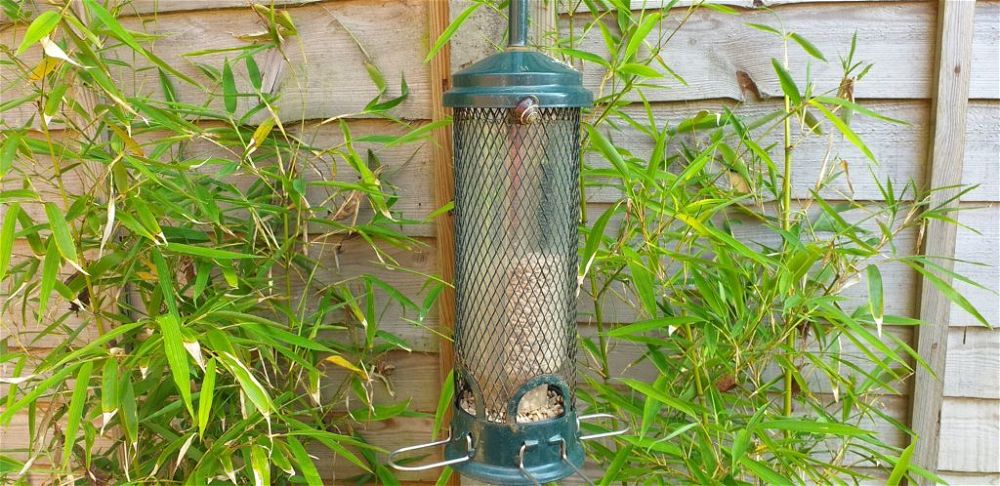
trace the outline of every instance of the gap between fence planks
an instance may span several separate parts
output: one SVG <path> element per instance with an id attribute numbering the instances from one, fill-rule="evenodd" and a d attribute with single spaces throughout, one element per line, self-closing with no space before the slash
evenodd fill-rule
<path id="1" fill-rule="evenodd" d="M 975 7 L 975 2 L 960 0 L 938 0 L 936 69 L 928 165 L 928 181 L 931 188 L 953 188 L 935 191 L 931 196 L 930 207 L 944 205 L 957 208 L 959 200 L 948 201 L 958 193 L 964 159 L 966 121 L 969 93 Z M 916 441 L 913 463 L 934 473 L 938 466 L 945 369 L 951 302 L 926 279 L 921 280 L 919 317 L 925 323 L 918 328 L 917 351 L 928 364 L 927 368 L 917 367 L 911 402 L 911 425 Z M 951 271 L 956 247 L 957 226 L 933 219 L 926 227 L 922 254 L 946 258 L 935 262 Z M 943 272 L 934 271 L 936 275 L 950 284 L 952 278 Z"/>

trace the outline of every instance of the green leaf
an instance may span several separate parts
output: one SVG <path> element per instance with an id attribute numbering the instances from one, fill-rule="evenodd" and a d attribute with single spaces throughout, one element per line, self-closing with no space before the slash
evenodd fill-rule
<path id="1" fill-rule="evenodd" d="M 436 440 L 438 434 L 442 429 L 444 424 L 444 420 L 448 413 L 454 400 L 454 370 L 452 369 L 442 385 L 438 403 L 436 409 L 434 420 L 434 427 L 432 431 L 432 440 Z"/>
<path id="2" fill-rule="evenodd" d="M 192 419 L 197 419 L 193 409 L 188 355 L 183 345 L 180 323 L 174 314 L 170 313 L 160 316 L 157 320 L 163 340 L 164 350 L 173 379 L 180 393 L 184 403 Z"/>
<path id="3" fill-rule="evenodd" d="M 33 402 L 46 393 L 54 386 L 64 383 L 67 377 L 77 369 L 77 367 L 71 366 L 61 368 L 54 374 L 31 387 L 29 392 L 24 396 L 13 404 L 5 408 L 0 414 L 0 425 L 7 426 L 14 415 L 28 404 Z"/>
<path id="4" fill-rule="evenodd" d="M 826 106 L 814 99 L 808 103 L 819 111 L 834 125 L 847 140 L 864 153 L 865 156 L 873 162 L 878 163 L 874 155 L 857 134 L 839 117 L 830 111 Z"/>
<path id="5" fill-rule="evenodd" d="M 119 408 L 119 383 L 118 362 L 113 358 L 108 357 L 105 361 L 102 372 L 101 405 L 102 414 L 108 414 L 112 413 Z"/>
<path id="6" fill-rule="evenodd" d="M 25 52 L 28 48 L 37 43 L 44 37 L 49 35 L 58 25 L 62 18 L 60 12 L 55 10 L 48 10 L 41 13 L 29 26 L 25 32 L 23 39 L 16 52 L 15 55 L 19 56 Z"/>
<path id="7" fill-rule="evenodd" d="M 465 22 L 470 15 L 471 15 L 484 4 L 477 2 L 461 12 L 449 25 L 438 38 L 428 53 L 424 60 L 425 63 L 430 62 L 437 54 L 450 40 L 457 31 Z"/>
<path id="8" fill-rule="evenodd" d="M 801 47 L 806 53 L 815 58 L 825 62 L 825 58 L 819 49 L 809 41 L 796 33 L 792 33 L 788 36 Z"/>
<path id="9" fill-rule="evenodd" d="M 635 291 L 638 295 L 644 309 L 649 316 L 654 316 L 657 311 L 657 303 L 655 288 L 652 274 L 640 255 L 631 248 L 626 246 L 621 250 L 627 260 L 633 286 Z"/>
<path id="10" fill-rule="evenodd" d="M 63 469 L 69 465 L 73 447 L 76 441 L 76 435 L 83 417 L 83 409 L 86 403 L 90 377 L 93 369 L 93 361 L 86 361 L 80 367 L 75 380 L 74 389 L 66 417 L 67 421 L 65 432 L 65 438 L 62 461 Z"/>
<path id="11" fill-rule="evenodd" d="M 801 95 L 799 90 L 791 75 L 777 59 L 772 59 L 772 65 L 779 79 L 780 85 L 783 92 L 790 100 L 792 105 L 795 106 L 801 102 Z"/>
<path id="12" fill-rule="evenodd" d="M 216 379 L 216 372 L 217 360 L 213 357 L 208 362 L 206 366 L 204 377 L 199 395 L 198 408 L 198 418 L 199 436 L 203 438 L 205 433 L 210 415 L 213 398 Z"/>
<path id="13" fill-rule="evenodd" d="M 693 316 L 679 316 L 677 317 L 663 317 L 635 323 L 623 326 L 610 331 L 606 334 L 610 337 L 619 338 L 639 334 L 643 334 L 651 331 L 658 330 L 668 327 L 675 327 L 686 324 L 692 324 L 700 321 L 703 319 Z"/>
<path id="14" fill-rule="evenodd" d="M 270 463 L 267 451 L 262 445 L 256 444 L 252 447 L 250 454 L 251 456 L 251 464 L 255 486 L 268 486 L 271 484 L 270 477 Z"/>
<path id="15" fill-rule="evenodd" d="M 50 202 L 45 204 L 45 210 L 56 246 L 60 254 L 79 271 L 82 273 L 87 274 L 79 264 L 75 245 L 67 222 L 64 217 L 62 209 Z"/>
<path id="16" fill-rule="evenodd" d="M 635 63 L 628 63 L 618 67 L 618 73 L 623 74 L 651 78 L 659 78 L 663 77 L 663 74 L 652 67 L 647 65 Z"/>
<path id="17" fill-rule="evenodd" d="M 782 33 L 777 29 L 773 27 L 767 25 L 752 23 L 747 23 L 745 25 L 756 30 L 767 33 L 778 35 L 782 35 Z"/>
<path id="18" fill-rule="evenodd" d="M 929 269 L 908 259 L 902 260 L 909 266 L 918 272 L 940 292 L 950 300 L 974 317 L 985 326 L 990 327 L 989 323 L 983 315 L 962 295 L 948 282 L 941 278 Z"/>
<path id="19" fill-rule="evenodd" d="M 224 63 L 222 77 L 222 85 L 225 110 L 230 114 L 234 114 L 237 108 L 237 91 L 234 76 L 228 58 Z"/>
<path id="20" fill-rule="evenodd" d="M 58 251 L 56 250 L 54 238 L 50 238 L 48 248 L 44 257 L 42 277 L 39 287 L 38 304 L 38 309 L 37 311 L 40 321 L 46 312 L 49 299 L 58 279 L 61 261 Z"/>
<path id="21" fill-rule="evenodd" d="M 2 282 L 9 268 L 13 250 L 17 218 L 21 210 L 20 204 L 12 203 L 7 208 L 2 225 L 0 228 L 0 282 Z"/>
<path id="22" fill-rule="evenodd" d="M 866 269 L 867 280 L 870 311 L 876 324 L 878 336 L 881 337 L 884 318 L 883 284 L 881 274 L 878 268 L 874 265 L 868 265 Z"/>
<path id="23" fill-rule="evenodd" d="M 913 440 L 902 452 L 885 484 L 888 486 L 898 486 L 905 477 L 910 465 L 911 460 L 916 446 L 916 440 Z"/>
<path id="24" fill-rule="evenodd" d="M 121 25 L 110 12 L 94 0 L 84 0 L 84 4 L 94 17 L 101 21 L 112 35 L 124 43 L 132 49 L 145 57 L 160 68 L 195 86 L 200 86 L 197 82 L 139 45 L 134 36 L 122 27 Z"/>
<path id="25" fill-rule="evenodd" d="M 583 264 L 582 275 L 587 275 L 596 257 L 597 251 L 603 239 L 607 224 L 620 207 L 620 203 L 617 203 L 605 211 L 595 222 L 591 229 L 590 227 L 584 247 L 582 257 Z"/>
<path id="26" fill-rule="evenodd" d="M 164 247 L 165 250 L 176 253 L 213 259 L 222 260 L 251 259 L 256 257 L 252 255 L 199 246 L 171 242 L 166 244 Z"/>
<path id="27" fill-rule="evenodd" d="M 688 403 L 670 396 L 654 388 L 650 384 L 631 379 L 621 380 L 631 388 L 668 406 L 681 412 L 695 420 L 699 420 L 697 413 Z"/>
<path id="28" fill-rule="evenodd" d="M 224 352 L 219 355 L 219 360 L 236 379 L 239 384 L 241 389 L 246 395 L 254 406 L 264 417 L 268 417 L 276 409 L 266 390 L 254 376 L 250 370 L 238 358 L 228 353 Z"/>
<path id="29" fill-rule="evenodd" d="M 252 55 L 248 54 L 245 58 L 245 62 L 248 74 L 248 76 L 252 86 L 259 91 L 262 86 L 262 77 L 259 68 Z"/>
<path id="30" fill-rule="evenodd" d="M 806 433 L 820 435 L 859 436 L 864 436 L 871 435 L 871 432 L 844 423 L 832 422 L 822 422 L 806 419 L 777 419 L 775 420 L 761 422 L 760 427 L 764 429 L 777 430 Z"/>
<path id="31" fill-rule="evenodd" d="M 623 59 L 627 61 L 632 59 L 638 51 L 640 47 L 653 28 L 659 24 L 662 14 L 658 12 L 646 16 L 631 37 L 626 47 Z"/>
<path id="32" fill-rule="evenodd" d="M 764 480 L 763 484 L 778 486 L 781 485 L 790 485 L 794 484 L 791 480 L 781 475 L 763 463 L 755 461 L 747 457 L 743 457 L 741 463 L 753 472 L 755 475 Z"/>
<path id="33" fill-rule="evenodd" d="M 586 128 L 590 143 L 607 159 L 618 172 L 623 180 L 627 180 L 629 174 L 624 160 L 616 148 L 593 126 L 588 124 Z"/>
<path id="34" fill-rule="evenodd" d="M 606 68 L 610 68 L 610 63 L 606 60 L 598 55 L 590 52 L 577 50 L 575 49 L 564 48 L 559 50 L 560 53 L 567 57 L 579 59 L 600 65 Z"/>
<path id="35" fill-rule="evenodd" d="M 10 132 L 0 147 L 0 180 L 4 177 L 13 165 L 14 160 L 21 142 L 22 136 L 15 132 Z M 0 112 L 6 111 L 0 104 Z"/>
<path id="36" fill-rule="evenodd" d="M 296 437 L 290 435 L 286 439 L 288 448 L 292 453 L 298 467 L 309 486 L 323 486 L 323 481 L 315 465 L 302 444 Z"/>

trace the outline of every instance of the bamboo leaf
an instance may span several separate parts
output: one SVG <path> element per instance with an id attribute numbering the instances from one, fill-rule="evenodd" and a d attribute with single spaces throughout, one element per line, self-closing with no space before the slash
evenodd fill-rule
<path id="1" fill-rule="evenodd" d="M 53 203 L 45 203 L 45 210 L 56 246 L 60 254 L 81 273 L 88 274 L 80 265 L 77 256 L 75 244 L 70 232 L 69 227 L 61 209 Z"/>
<path id="2" fill-rule="evenodd" d="M 113 414 L 119 407 L 119 381 L 118 364 L 115 359 L 108 357 L 105 361 L 102 371 L 101 404 L 102 413 L 105 414 L 105 423 L 108 414 Z"/>
<path id="3" fill-rule="evenodd" d="M 810 104 L 823 114 L 838 130 L 847 140 L 860 150 L 867 158 L 873 162 L 878 163 L 878 161 L 874 155 L 857 134 L 842 120 L 816 99 L 810 100 Z"/>
<path id="4" fill-rule="evenodd" d="M 883 282 L 881 274 L 878 268 L 874 265 L 867 265 L 866 270 L 870 310 L 877 327 L 877 333 L 880 338 L 882 334 L 882 328 L 884 317 Z"/>
<path id="5" fill-rule="evenodd" d="M 697 413 L 688 403 L 670 396 L 654 388 L 649 384 L 632 379 L 621 380 L 631 388 L 666 405 L 687 415 L 694 420 L 699 420 Z"/>
<path id="6" fill-rule="evenodd" d="M 184 347 L 182 337 L 180 324 L 175 315 L 171 313 L 160 316 L 157 320 L 163 339 L 164 350 L 169 366 L 171 374 L 191 418 L 197 420 L 194 411 L 192 401 L 190 375 L 188 360 L 188 354 Z"/>
<path id="7" fill-rule="evenodd" d="M 799 90 L 791 75 L 777 59 L 772 59 L 772 66 L 778 77 L 781 88 L 783 92 L 790 100 L 792 105 L 795 106 L 801 102 L 801 95 Z"/>
<path id="8" fill-rule="evenodd" d="M 254 376 L 248 368 L 237 358 L 231 354 L 224 352 L 218 356 L 221 362 L 231 374 L 235 377 L 241 388 L 254 406 L 264 417 L 268 417 L 275 411 L 275 407 L 271 399 L 266 390 Z"/>
<path id="9" fill-rule="evenodd" d="M 223 100 L 226 111 L 231 115 L 234 114 L 237 108 L 237 98 L 238 94 L 236 88 L 234 76 L 228 59 L 224 61 L 222 77 Z"/>
<path id="10" fill-rule="evenodd" d="M 898 486 L 906 476 L 915 448 L 917 441 L 913 439 L 908 446 L 903 450 L 890 475 L 886 482 L 886 486 Z"/>
<path id="11" fill-rule="evenodd" d="M 856 436 L 864 436 L 871 435 L 871 432 L 847 424 L 835 422 L 823 422 L 806 419 L 777 419 L 775 420 L 765 421 L 761 422 L 759 426 L 764 429 L 806 433 L 821 435 Z"/>
<path id="12" fill-rule="evenodd" d="M 292 453 L 295 460 L 308 485 L 313 486 L 323 486 L 323 481 L 314 463 L 299 440 L 294 436 L 288 436 L 286 444 Z"/>
<path id="13" fill-rule="evenodd" d="M 637 53 L 640 47 L 655 26 L 659 25 L 662 15 L 658 11 L 645 17 L 642 22 L 637 28 L 630 38 L 625 50 L 623 58 L 626 61 L 631 60 Z"/>
<path id="14" fill-rule="evenodd" d="M 164 247 L 165 250 L 175 253 L 201 257 L 220 260 L 252 259 L 256 256 L 200 246 L 169 242 Z"/>
<path id="15" fill-rule="evenodd" d="M 15 203 L 8 205 L 0 231 L 0 282 L 3 282 L 9 268 L 13 250 L 17 218 L 21 210 L 20 204 Z"/>
<path id="16" fill-rule="evenodd" d="M 825 62 L 826 60 L 821 51 L 812 43 L 797 33 L 791 33 L 788 37 L 799 45 L 806 53 L 815 58 Z"/>
<path id="17" fill-rule="evenodd" d="M 616 328 L 607 333 L 609 337 L 614 337 L 619 338 L 631 336 L 661 329 L 680 326 L 686 324 L 692 324 L 701 321 L 701 318 L 693 316 L 680 316 L 676 317 L 663 317 L 635 323 Z"/>
<path id="18" fill-rule="evenodd" d="M 465 21 L 484 4 L 477 2 L 468 7 L 459 14 L 448 26 L 436 40 L 424 60 L 424 64 L 430 62 L 438 53 L 450 40 L 461 26 L 465 23 Z"/>
<path id="19" fill-rule="evenodd" d="M 271 484 L 270 475 L 270 463 L 267 451 L 262 445 L 256 444 L 251 448 L 251 464 L 254 480 L 256 486 L 268 486 Z"/>
<path id="20" fill-rule="evenodd" d="M 86 403 L 90 377 L 93 369 L 93 361 L 86 361 L 80 367 L 75 380 L 74 389 L 66 416 L 67 420 L 65 432 L 65 439 L 62 460 L 62 467 L 65 468 L 69 465 L 72 454 L 72 450 L 76 441 L 76 437 L 83 415 L 83 409 Z"/>
<path id="21" fill-rule="evenodd" d="M 213 357 L 207 363 L 201 389 L 199 393 L 198 412 L 197 421 L 198 419 L 199 436 L 204 438 L 210 415 L 214 395 L 216 379 L 216 367 L 217 360 Z"/>
<path id="22" fill-rule="evenodd" d="M 58 25 L 62 18 L 60 11 L 51 10 L 47 10 L 38 15 L 25 31 L 24 35 L 15 55 L 19 56 L 32 46 L 51 33 Z"/>
<path id="23" fill-rule="evenodd" d="M 39 288 L 38 303 L 38 309 L 37 311 L 40 321 L 45 314 L 50 297 L 57 281 L 60 268 L 61 260 L 59 253 L 56 248 L 56 244 L 54 238 L 50 238 L 48 248 L 44 256 L 42 277 Z"/>

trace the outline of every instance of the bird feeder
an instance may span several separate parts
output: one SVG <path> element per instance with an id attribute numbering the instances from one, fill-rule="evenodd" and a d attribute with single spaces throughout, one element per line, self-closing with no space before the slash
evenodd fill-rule
<path id="1" fill-rule="evenodd" d="M 444 95 L 444 105 L 454 108 L 455 257 L 456 324 L 455 329 L 455 396 L 449 439 L 401 449 L 390 454 L 390 462 L 397 470 L 414 471 L 449 465 L 462 474 L 494 484 L 536 484 L 555 481 L 577 473 L 584 459 L 582 441 L 625 431 L 582 436 L 579 422 L 609 415 L 578 415 L 575 403 L 576 299 L 578 260 L 580 110 L 591 105 L 593 96 L 583 87 L 581 73 L 527 47 L 527 0 L 509 1 L 509 47 L 453 75 L 453 88 Z M 399 455 L 443 445 L 445 461 L 425 465 L 399 464 Z"/>

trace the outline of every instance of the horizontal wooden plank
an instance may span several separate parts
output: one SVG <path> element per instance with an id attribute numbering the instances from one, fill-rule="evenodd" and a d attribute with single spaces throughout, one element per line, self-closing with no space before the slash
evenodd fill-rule
<path id="1" fill-rule="evenodd" d="M 1000 399 L 1000 330 L 973 327 L 951 328 L 949 334 L 944 380 L 944 392 L 945 396 Z"/>
<path id="2" fill-rule="evenodd" d="M 947 471 L 942 471 L 937 474 L 948 484 L 956 486 L 964 485 L 971 486 L 993 486 L 1000 485 L 1000 474 L 996 473 L 992 474 L 986 473 L 963 473 Z"/>
<path id="3" fill-rule="evenodd" d="M 409 119 L 429 118 L 428 68 L 421 62 L 427 51 L 425 3 L 417 0 L 373 3 L 366 0 L 317 3 L 289 10 L 299 34 L 286 40 L 283 51 L 287 61 L 276 51 L 258 55 L 256 59 L 265 80 L 274 79 L 264 89 L 281 95 L 275 106 L 284 120 L 320 119 L 360 112 L 379 92 L 365 69 L 366 56 L 383 74 L 389 85 L 387 96 L 397 96 L 400 91 L 400 81 L 404 76 L 411 92 L 409 98 L 393 111 L 396 116 Z M 233 52 L 223 52 L 193 57 L 184 55 L 195 51 L 244 47 L 250 45 L 236 37 L 260 32 L 266 28 L 250 8 L 203 11 L 196 14 L 183 12 L 167 13 L 150 18 L 126 17 L 121 20 L 127 28 L 160 37 L 152 50 L 166 62 L 200 82 L 209 82 L 194 63 L 206 64 L 220 69 L 226 57 L 236 56 Z M 163 98 L 157 69 L 151 69 L 148 61 L 123 49 L 111 51 L 124 63 L 112 73 L 125 93 Z M 208 93 L 183 81 L 173 80 L 179 101 L 194 104 L 209 103 L 221 111 L 223 106 L 221 93 Z M 5 69 L 0 78 L 5 87 L 4 99 L 14 99 L 38 88 L 20 80 L 16 69 Z M 29 103 L 4 114 L 4 122 L 18 127 L 37 112 Z M 27 26 L 17 25 L 0 31 L 0 45 L 17 46 Z M 239 63 L 233 69 L 239 92 L 252 92 L 244 67 Z M 36 46 L 20 58 L 31 67 L 40 59 L 40 49 Z M 239 109 L 241 113 L 251 108 L 250 98 L 240 98 Z M 20 89 L 6 88 L 22 84 Z"/>
<path id="4" fill-rule="evenodd" d="M 996 202 L 1000 201 L 1000 182 L 998 182 L 997 172 L 1000 167 L 1000 139 L 997 135 L 1000 131 L 1000 102 L 983 100 L 970 100 L 966 120 L 965 151 L 963 167 L 963 184 L 979 186 L 963 196 L 962 201 L 987 201 Z"/>
<path id="5" fill-rule="evenodd" d="M 935 25 L 935 8 L 933 2 L 912 2 L 898 3 L 864 2 L 790 5 L 777 10 L 778 18 L 770 10 L 750 11 L 733 17 L 704 9 L 694 14 L 672 39 L 665 52 L 665 60 L 689 85 L 683 86 L 669 77 L 650 82 L 670 89 L 645 89 L 644 94 L 652 101 L 687 100 L 711 98 L 745 99 L 747 95 L 741 87 L 738 78 L 750 78 L 763 97 L 780 97 L 781 90 L 770 59 L 784 59 L 783 44 L 775 36 L 747 28 L 746 22 L 770 25 L 803 35 L 833 62 L 826 64 L 816 62 L 795 45 L 789 47 L 790 70 L 800 85 L 804 85 L 806 66 L 810 65 L 816 93 L 834 89 L 840 85 L 841 71 L 837 58 L 847 53 L 853 34 L 858 35 L 856 59 L 875 65 L 869 74 L 855 86 L 857 98 L 930 98 L 931 70 Z M 971 98 L 997 99 L 998 92 L 997 58 L 1000 52 L 995 40 L 1000 29 L 1000 4 L 986 3 L 978 7 L 976 22 L 973 70 Z M 594 29 L 575 46 L 579 49 L 607 55 L 599 30 Z M 605 72 L 599 66 L 589 64 L 584 67 L 585 83 L 594 90 L 599 87 Z M 662 24 L 665 30 L 672 31 L 682 15 L 672 15 Z M 561 27 L 567 29 L 565 18 Z"/>
<path id="6" fill-rule="evenodd" d="M 938 466 L 939 470 L 987 473 L 1000 473 L 1000 400 L 987 400 L 967 398 L 945 398 L 940 419 L 941 434 Z"/>
<path id="7" fill-rule="evenodd" d="M 985 318 L 993 326 L 1000 325 L 1000 299 L 997 294 L 1000 290 L 1000 279 L 997 274 L 1000 269 L 1000 204 L 962 204 L 962 211 L 958 213 L 958 221 L 966 227 L 958 227 L 954 269 L 955 272 L 972 280 L 985 288 L 981 288 L 956 280 L 953 284 L 956 290 L 970 302 Z M 976 326 L 981 325 L 973 316 L 953 303 L 950 318 L 950 326 Z"/>

